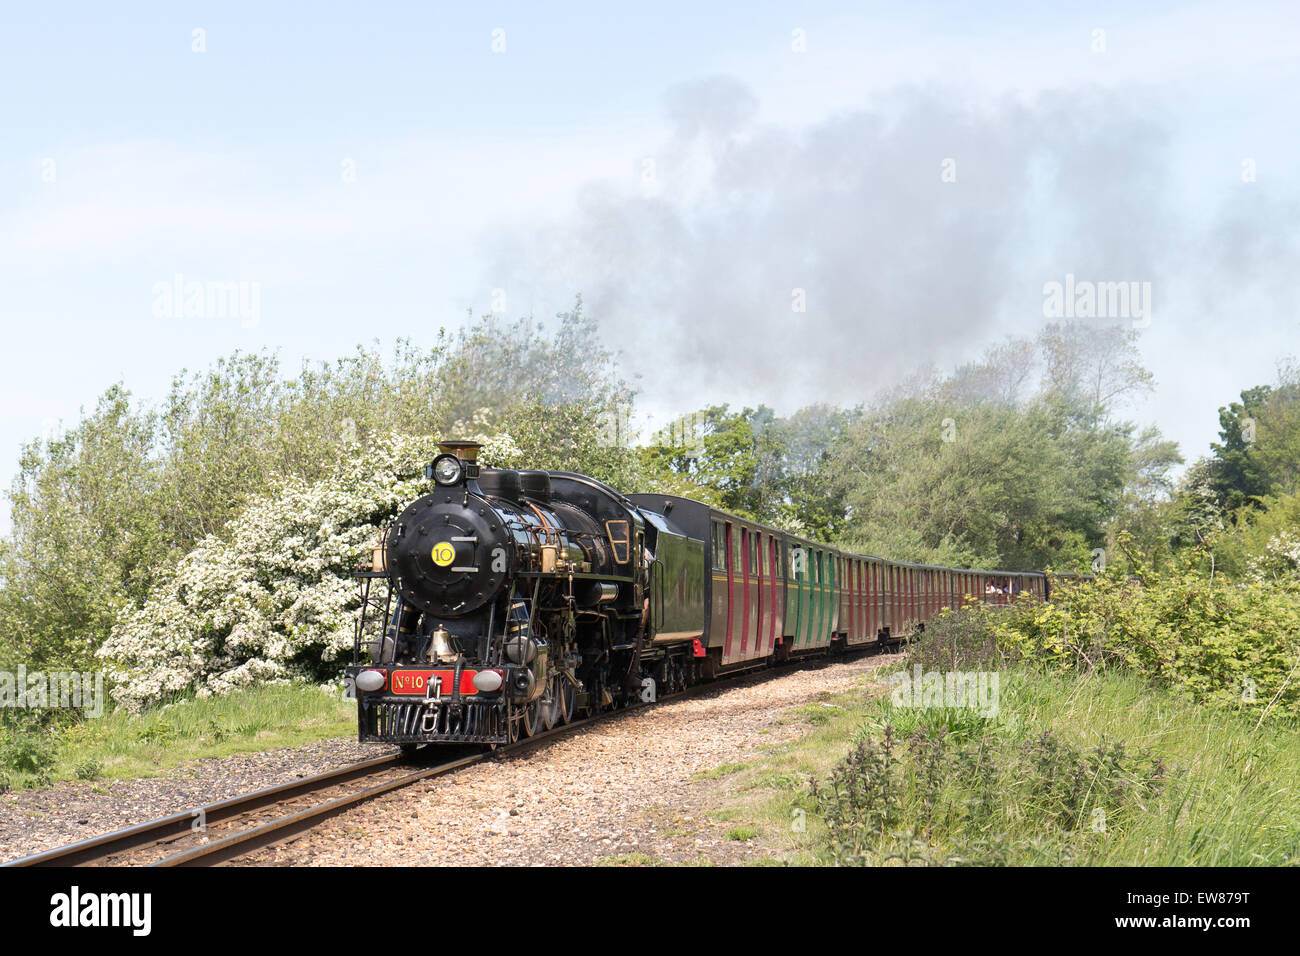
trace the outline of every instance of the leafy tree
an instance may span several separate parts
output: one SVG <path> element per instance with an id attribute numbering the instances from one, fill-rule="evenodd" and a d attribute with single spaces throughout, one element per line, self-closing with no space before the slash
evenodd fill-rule
<path id="1" fill-rule="evenodd" d="M 1093 425 L 1101 424 L 1109 418 L 1119 405 L 1131 397 L 1151 391 L 1154 387 L 1154 375 L 1141 365 L 1136 345 L 1138 334 L 1136 330 L 1113 325 L 1095 325 L 1090 322 L 1051 323 L 1039 334 L 1036 343 L 1044 368 L 1042 391 L 1070 397 L 1080 421 Z"/>
<path id="2" fill-rule="evenodd" d="M 833 452 L 833 467 L 847 511 L 842 536 L 851 546 L 890 557 L 987 567 L 1089 566 L 1092 549 L 1103 547 L 1119 528 L 1145 522 L 1144 540 L 1162 544 L 1159 524 L 1148 520 L 1153 506 L 1168 492 L 1168 469 L 1179 460 L 1175 445 L 1116 417 L 1117 408 L 1128 398 L 1151 389 L 1151 374 L 1138 363 L 1133 331 L 1072 323 L 1050 325 L 1035 340 L 1013 340 L 989 350 L 982 361 L 966 365 L 947 378 L 925 376 L 884 397 L 847 431 Z"/>
<path id="3" fill-rule="evenodd" d="M 771 427 L 775 415 L 765 407 L 732 412 L 727 405 L 709 407 L 675 422 L 660 433 L 656 443 L 643 450 L 642 460 L 650 471 L 673 476 L 712 490 L 718 507 L 736 514 L 769 521 L 774 514 L 779 490 L 773 460 L 779 453 Z"/>
<path id="4" fill-rule="evenodd" d="M 166 532 L 159 512 L 158 465 L 151 455 L 155 444 L 155 417 L 131 410 L 129 393 L 120 385 L 111 387 L 78 426 L 59 436 L 32 442 L 23 447 L 19 474 L 11 490 L 12 533 L 0 546 L 0 653 L 8 669 L 22 661 L 30 667 L 76 667 L 86 664 L 119 608 L 143 597 L 159 572 L 157 557 L 165 550 Z"/>
<path id="5" fill-rule="evenodd" d="M 1269 391 L 1267 397 L 1257 412 L 1255 441 L 1250 449 L 1250 455 L 1267 488 L 1266 493 L 1274 495 L 1300 491 L 1300 365 L 1289 364 L 1280 369 L 1277 383 Z"/>
<path id="6" fill-rule="evenodd" d="M 869 415 L 835 449 L 832 468 L 841 480 L 848 511 L 844 543 L 866 552 L 887 557 L 975 567 L 1038 567 L 1050 562 L 1075 564 L 1087 557 L 1089 545 L 1101 536 L 1093 515 L 1080 505 L 1079 492 L 1088 475 L 1072 468 L 1065 444 L 1057 439 L 1063 423 L 1050 406 L 1041 403 L 1023 410 L 987 403 L 957 407 L 938 399 L 912 398 Z M 1079 529 L 1091 519 L 1093 526 Z"/>
<path id="7" fill-rule="evenodd" d="M 1211 445 L 1214 456 L 1213 486 L 1221 509 L 1230 513 L 1268 491 L 1268 480 L 1256 460 L 1253 448 L 1257 417 L 1267 401 L 1272 390 L 1269 385 L 1243 390 L 1240 401 L 1219 409 L 1220 441 Z"/>
<path id="8" fill-rule="evenodd" d="M 800 410 L 780 422 L 785 476 L 786 499 L 784 524 L 818 540 L 837 541 L 843 533 L 846 507 L 841 489 L 832 468 L 832 450 L 846 430 L 862 416 L 861 408 L 845 410 L 822 404 L 815 404 Z"/>
<path id="9" fill-rule="evenodd" d="M 824 467 L 831 447 L 855 413 L 820 405 L 809 406 L 784 419 L 765 406 L 734 411 L 721 404 L 682 417 L 667 425 L 641 453 L 647 479 L 658 486 L 669 483 L 726 511 L 802 533 L 831 538 L 844 514 L 836 491 Z"/>
<path id="10" fill-rule="evenodd" d="M 1244 389 L 1240 401 L 1219 409 L 1220 441 L 1211 444 L 1211 454 L 1194 464 L 1177 488 L 1171 508 L 1169 536 L 1174 547 L 1202 556 L 1206 567 L 1241 579 L 1268 564 L 1267 554 L 1280 555 L 1293 526 L 1286 525 L 1292 512 L 1288 503 L 1300 489 L 1300 365 L 1282 365 L 1276 384 Z"/>

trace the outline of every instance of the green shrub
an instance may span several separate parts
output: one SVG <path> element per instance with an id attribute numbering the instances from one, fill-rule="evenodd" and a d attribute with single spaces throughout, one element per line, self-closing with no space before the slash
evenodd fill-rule
<path id="1" fill-rule="evenodd" d="M 1064 670 L 1122 665 L 1159 684 L 1185 688 L 1199 700 L 1257 713 L 1260 720 L 1300 714 L 1300 585 L 1214 580 L 1191 572 L 1163 575 L 1147 572 L 1141 581 L 1110 573 L 1074 586 L 1057 587 L 1049 603 L 1023 603 L 1002 614 L 984 609 L 973 612 L 992 628 L 1005 655 L 1042 662 Z"/>
<path id="2" fill-rule="evenodd" d="M 6 783 L 24 775 L 39 782 L 46 782 L 51 778 L 57 757 L 56 752 L 57 743 L 53 726 L 30 717 L 24 713 L 4 721 L 5 740 L 0 741 L 0 772 L 8 778 Z"/>
<path id="3" fill-rule="evenodd" d="M 928 624 L 921 640 L 908 644 L 905 662 L 906 667 L 920 666 L 922 671 L 939 670 L 993 670 L 1000 664 L 1003 655 L 999 651 L 997 634 L 994 617 L 988 613 L 979 613 L 980 605 L 972 605 L 960 611 L 947 610 Z"/>

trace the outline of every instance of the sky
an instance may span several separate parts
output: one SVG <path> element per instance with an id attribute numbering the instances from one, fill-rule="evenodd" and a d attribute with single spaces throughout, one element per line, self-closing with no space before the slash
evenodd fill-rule
<path id="1" fill-rule="evenodd" d="M 1192 460 L 1216 437 L 1216 410 L 1300 351 L 1300 122 L 1300 14 L 1291 3 L 1237 3 L 550 3 L 85 3 L 0 6 L 0 308 L 5 358 L 0 387 L 0 472 L 15 473 L 21 443 L 73 422 L 108 386 L 121 381 L 144 403 L 162 399 L 173 376 L 238 350 L 277 349 L 288 368 L 403 336 L 425 345 L 473 312 L 551 318 L 578 296 L 637 381 L 642 428 L 709 403 L 766 404 L 786 413 L 813 400 L 856 404 L 929 362 L 948 369 L 1011 335 L 1032 335 L 1046 323 L 1045 283 L 1150 283 L 1150 313 L 1131 319 L 1158 387 L 1131 415 L 1161 428 Z M 187 310 L 187 288 L 215 297 Z"/>

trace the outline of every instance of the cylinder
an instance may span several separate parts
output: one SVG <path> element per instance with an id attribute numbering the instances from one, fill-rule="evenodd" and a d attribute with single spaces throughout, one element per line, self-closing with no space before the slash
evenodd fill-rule
<path id="1" fill-rule="evenodd" d="M 588 581 L 580 588 L 577 596 L 580 602 L 586 605 L 595 605 L 614 602 L 618 596 L 618 585 L 610 582 Z"/>

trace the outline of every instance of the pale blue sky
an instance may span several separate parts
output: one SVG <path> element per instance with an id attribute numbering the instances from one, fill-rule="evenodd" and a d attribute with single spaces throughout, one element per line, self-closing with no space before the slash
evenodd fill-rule
<path id="1" fill-rule="evenodd" d="M 809 195 L 804 246 L 730 231 L 737 219 L 781 207 L 773 193 L 843 174 L 838 166 L 906 141 L 929 189 L 948 150 L 978 172 L 1032 147 L 1059 164 L 1088 156 L 1070 183 L 1096 175 L 1097 202 L 1045 188 L 1004 231 L 1017 241 L 969 276 L 939 227 L 910 232 L 947 195 L 880 180 L 877 234 L 933 272 L 876 276 L 854 295 L 884 289 L 870 322 L 881 323 L 951 277 L 959 301 L 971 302 L 970 327 L 949 316 L 914 340 L 885 336 L 872 369 L 822 385 L 806 374 L 776 386 L 763 367 L 777 353 L 755 352 L 745 370 L 687 390 L 661 372 L 643 379 L 649 421 L 711 401 L 766 402 L 784 411 L 816 398 L 853 402 L 930 354 L 943 366 L 1006 334 L 1033 332 L 1041 282 L 1095 266 L 1093 279 L 1154 279 L 1157 305 L 1142 346 L 1161 388 L 1135 415 L 1158 424 L 1194 458 L 1214 436 L 1214 410 L 1246 386 L 1269 380 L 1278 356 L 1300 351 L 1295 277 L 1300 31 L 1292 4 L 970 3 L 479 4 L 229 3 L 11 4 L 0 11 L 0 309 L 6 356 L 0 387 L 0 473 L 12 474 L 20 442 L 75 416 L 118 379 L 144 400 L 159 399 L 176 370 L 201 368 L 234 349 L 279 348 L 287 363 L 336 357 L 361 341 L 409 336 L 420 342 L 492 305 L 492 289 L 505 287 L 508 314 L 552 315 L 579 293 L 630 354 L 651 354 L 665 296 L 704 301 L 725 327 L 729 301 L 749 310 L 747 277 L 771 271 L 771 256 L 819 261 L 843 254 L 843 245 L 818 249 L 818 207 L 834 204 L 836 183 Z M 259 283 L 258 320 L 156 316 L 156 284 L 185 280 Z M 645 209 L 664 210 L 698 241 L 715 236 L 717 287 L 699 296 L 700 277 L 660 281 L 658 270 L 678 252 L 670 235 L 646 236 Z M 734 132 L 747 164 L 730 191 L 723 140 L 683 140 L 683 122 L 730 123 L 739 88 L 752 108 Z M 970 179 L 951 225 L 968 243 L 1004 227 Z M 832 287 L 847 273 L 817 273 L 809 302 L 836 302 Z M 799 151 L 796 180 L 753 167 Z M 861 139 L 879 120 L 910 130 L 909 138 Z M 700 92 L 727 80 L 716 114 Z M 676 330 L 705 322 L 683 303 Z M 658 158 L 659 183 L 645 186 L 645 159 Z M 1256 161 L 1257 182 L 1241 182 L 1243 159 Z M 1090 252 L 1070 255 L 1076 235 L 1091 239 Z M 804 30 L 806 52 L 793 50 L 792 31 Z M 194 29 L 203 29 L 205 52 L 192 52 Z M 1095 29 L 1105 30 L 1105 51 L 1092 50 Z M 808 321 L 850 322 L 845 313 Z"/>

